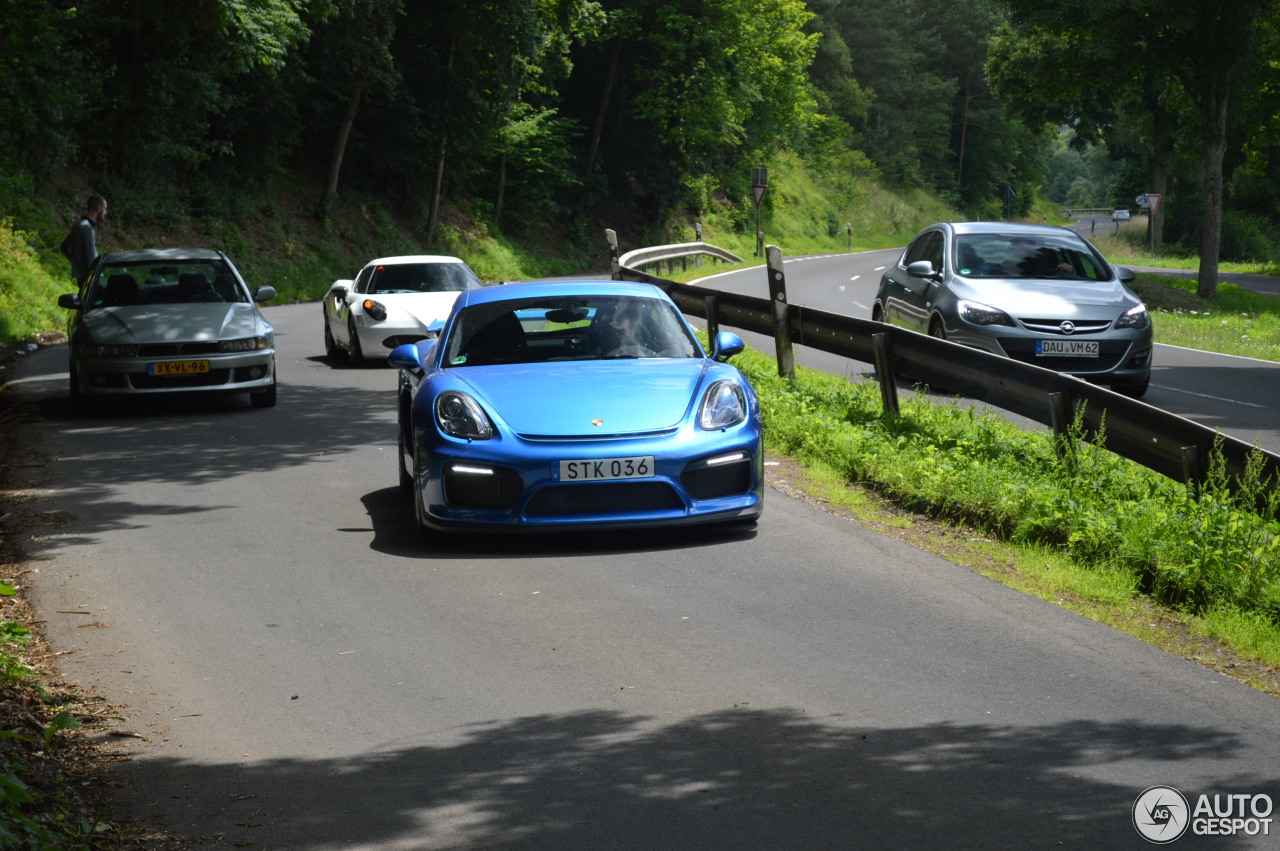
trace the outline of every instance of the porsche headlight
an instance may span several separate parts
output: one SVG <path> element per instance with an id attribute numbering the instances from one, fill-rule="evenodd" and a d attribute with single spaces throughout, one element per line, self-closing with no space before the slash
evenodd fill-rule
<path id="1" fill-rule="evenodd" d="M 270 336 L 259 336 L 255 337 L 219 341 L 219 350 L 224 353 L 238 353 L 258 351 L 270 348 L 273 342 Z"/>
<path id="2" fill-rule="evenodd" d="M 387 317 L 387 311 L 384 305 L 377 301 L 370 299 L 365 299 L 361 305 L 365 315 L 376 321 L 385 321 Z"/>
<path id="3" fill-rule="evenodd" d="M 957 305 L 959 316 L 969 323 L 983 326 L 990 325 L 1003 325 L 1014 326 L 1015 324 L 1008 314 L 995 308 L 979 303 L 966 300 L 960 300 Z"/>
<path id="4" fill-rule="evenodd" d="M 712 384 L 705 393 L 699 409 L 698 424 L 703 430 L 719 430 L 727 428 L 745 420 L 747 413 L 746 397 L 739 383 L 729 380 L 720 380 Z"/>
<path id="5" fill-rule="evenodd" d="M 435 413 L 437 424 L 443 433 L 450 436 L 464 439 L 483 440 L 492 438 L 496 431 L 487 416 L 475 400 L 467 394 L 459 391 L 447 391 L 440 394 L 435 401 Z"/>
<path id="6" fill-rule="evenodd" d="M 1138 329 L 1145 328 L 1149 322 L 1149 316 L 1144 304 L 1140 304 L 1122 314 L 1116 322 L 1116 328 L 1133 328 Z"/>

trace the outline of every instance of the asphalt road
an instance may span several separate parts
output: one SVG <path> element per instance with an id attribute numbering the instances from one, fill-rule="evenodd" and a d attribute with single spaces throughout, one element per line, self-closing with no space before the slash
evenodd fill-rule
<path id="1" fill-rule="evenodd" d="M 44 449 L 30 471 L 46 524 L 30 534 L 32 596 L 66 674 L 116 704 L 121 720 L 105 739 L 133 758 L 119 768 L 135 813 L 216 846 L 274 849 L 647 848 L 1136 848 L 1144 845 L 1132 823 L 1132 805 L 1143 789 L 1167 783 L 1191 797 L 1203 793 L 1280 796 L 1280 702 L 1224 677 L 771 490 L 757 531 L 458 538 L 428 550 L 416 542 L 396 487 L 392 371 L 323 360 L 318 305 L 268 308 L 279 333 L 281 391 L 279 407 L 258 411 L 242 400 L 149 405 L 76 420 L 66 408 L 65 348 L 42 349 L 16 366 L 7 389 L 32 409 L 27 434 Z M 1187 838 L 1188 847 L 1269 847 L 1273 838 Z"/>
<path id="2" fill-rule="evenodd" d="M 1153 363 L 1152 385 L 1142 401 L 1274 452 L 1280 452 L 1280 419 L 1273 413 L 1280 408 L 1280 363 L 1186 349 L 1157 343 Z M 885 266 L 896 262 L 902 249 L 845 254 L 811 255 L 783 259 L 789 302 L 819 309 L 869 319 L 878 283 Z M 768 287 L 763 266 L 700 278 L 698 286 L 768 298 Z M 870 380 L 875 374 L 870 364 L 838 357 L 816 350 L 797 347 L 798 363 L 855 380 Z M 1280 295 L 1280 284 L 1264 276 L 1251 276 L 1258 279 L 1241 283 L 1264 292 L 1275 288 Z M 764 352 L 774 352 L 773 338 L 744 333 L 744 338 Z"/>

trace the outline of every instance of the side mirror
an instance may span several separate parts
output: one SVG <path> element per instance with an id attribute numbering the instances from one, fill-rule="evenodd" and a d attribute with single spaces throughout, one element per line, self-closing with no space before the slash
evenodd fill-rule
<path id="1" fill-rule="evenodd" d="M 1123 283 L 1127 284 L 1135 280 L 1137 276 L 1135 272 L 1131 268 L 1123 266 L 1115 266 L 1115 271 L 1117 278 Z"/>
<path id="2" fill-rule="evenodd" d="M 931 262 L 926 260 L 920 260 L 912 263 L 907 266 L 906 271 L 910 277 L 919 278 L 926 278 L 932 280 L 936 279 L 937 272 L 934 269 Z"/>
<path id="3" fill-rule="evenodd" d="M 736 334 L 722 331 L 717 334 L 713 342 L 712 353 L 712 358 L 717 361 L 723 361 L 743 351 L 745 347 L 744 341 Z"/>
<path id="4" fill-rule="evenodd" d="M 423 367 L 422 357 L 417 343 L 411 343 L 398 346 L 391 351 L 388 356 L 388 361 L 391 365 L 414 371 L 421 371 Z"/>
<path id="5" fill-rule="evenodd" d="M 339 300 L 345 300 L 347 297 L 355 281 L 348 279 L 335 280 L 328 293 L 329 296 Z"/>
<path id="6" fill-rule="evenodd" d="M 254 292 L 254 302 L 265 302 L 273 300 L 277 295 L 275 288 L 271 286 L 261 286 Z"/>
<path id="7" fill-rule="evenodd" d="M 83 307 L 79 293 L 67 293 L 59 296 L 57 303 L 59 307 L 70 310 L 81 310 Z"/>

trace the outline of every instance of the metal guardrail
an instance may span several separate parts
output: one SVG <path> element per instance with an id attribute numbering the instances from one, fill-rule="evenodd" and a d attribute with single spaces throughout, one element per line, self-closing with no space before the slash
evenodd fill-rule
<path id="1" fill-rule="evenodd" d="M 616 235 L 608 230 L 613 279 L 651 282 L 662 287 L 685 314 L 706 319 L 712 328 L 724 325 L 773 337 L 829 353 L 876 365 L 886 409 L 897 412 L 896 375 L 901 373 L 923 383 L 1006 410 L 1053 428 L 1056 434 L 1066 435 L 1078 409 L 1086 436 L 1094 440 L 1100 434 L 1105 448 L 1179 482 L 1204 483 L 1212 451 L 1219 448 L 1233 489 L 1248 481 L 1251 455 L 1261 458 L 1260 480 L 1273 488 L 1280 482 L 1280 456 L 1184 418 L 1078 378 L 886 324 L 787 303 L 779 248 L 770 245 L 768 250 L 771 299 L 760 298 L 677 283 L 629 267 L 618 257 Z M 787 374 L 790 355 L 779 348 L 780 373 Z"/>

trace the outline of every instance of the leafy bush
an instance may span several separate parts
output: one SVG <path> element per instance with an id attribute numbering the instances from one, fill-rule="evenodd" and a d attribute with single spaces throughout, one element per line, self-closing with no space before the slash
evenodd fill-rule
<path id="1" fill-rule="evenodd" d="M 14 229 L 10 219 L 0 219 L 0 342 L 26 339 L 41 331 L 59 327 L 64 324 L 62 313 L 55 303 L 60 293 L 74 291 L 74 286 L 69 277 L 63 281 L 56 280 L 39 262 L 30 245 L 30 236 Z"/>

